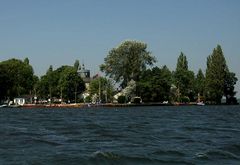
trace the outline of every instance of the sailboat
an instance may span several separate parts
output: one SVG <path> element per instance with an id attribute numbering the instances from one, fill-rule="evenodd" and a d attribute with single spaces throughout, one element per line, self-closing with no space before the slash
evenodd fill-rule
<path id="1" fill-rule="evenodd" d="M 198 99 L 196 105 L 200 106 L 204 106 L 205 104 L 202 100 L 201 102 L 201 98 L 199 97 L 201 97 L 199 93 L 198 94 Z"/>

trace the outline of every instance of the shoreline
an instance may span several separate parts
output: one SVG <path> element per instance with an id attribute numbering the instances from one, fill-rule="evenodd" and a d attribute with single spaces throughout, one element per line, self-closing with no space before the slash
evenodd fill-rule
<path id="1" fill-rule="evenodd" d="M 130 104 L 126 103 L 124 104 L 112 103 L 94 104 L 88 103 L 90 104 L 84 103 L 64 104 L 25 104 L 21 106 L 22 105 L 13 105 L 1 107 L 4 108 L 27 108 L 31 109 L 36 108 L 86 108 L 103 107 L 129 107 L 146 106 L 213 106 L 217 104 L 209 104 L 199 105 L 195 102 L 187 103 L 177 103 L 177 102 L 172 104 L 156 103 L 144 103 L 136 104 L 132 103 Z M 226 104 L 218 104 L 221 105 L 228 105 Z M 240 105 L 238 104 L 233 104 L 236 105 Z"/>

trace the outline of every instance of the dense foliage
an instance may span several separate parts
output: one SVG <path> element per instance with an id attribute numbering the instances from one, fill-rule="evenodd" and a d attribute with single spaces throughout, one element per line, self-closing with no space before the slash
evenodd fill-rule
<path id="1" fill-rule="evenodd" d="M 203 96 L 204 92 L 205 84 L 205 77 L 201 69 L 200 68 L 196 76 L 195 83 L 195 93 L 199 95 L 199 96 Z"/>
<path id="2" fill-rule="evenodd" d="M 186 103 L 192 101 L 204 101 L 211 104 L 221 104 L 224 96 L 226 97 L 226 104 L 237 104 L 236 93 L 234 87 L 238 79 L 234 73 L 230 71 L 228 67 L 220 45 L 213 49 L 213 53 L 207 57 L 207 66 L 205 74 L 200 68 L 196 76 L 193 71 L 189 70 L 188 65 L 187 57 L 181 52 L 177 60 L 175 71 L 170 71 L 167 66 L 159 67 L 155 66 L 150 68 L 156 61 L 156 60 L 147 49 L 147 44 L 135 41 L 125 41 L 118 47 L 111 49 L 100 68 L 109 78 L 97 77 L 93 77 L 90 82 L 89 88 L 85 88 L 85 83 L 77 71 L 82 68 L 78 60 L 71 66 L 62 66 L 54 70 L 51 65 L 45 74 L 39 78 L 34 75 L 34 71 L 27 58 L 23 60 L 15 59 L 11 59 L 0 62 L 0 100 L 1 102 L 25 95 L 37 96 L 38 100 L 48 100 L 51 102 L 78 102 L 84 98 L 83 91 L 86 95 L 85 102 L 87 97 L 89 101 L 113 102 L 114 97 L 119 94 L 118 101 L 124 103 L 131 101 L 134 102 L 134 98 L 144 102 L 181 102 Z M 119 86 L 118 90 L 114 90 L 117 84 Z M 119 89 L 122 89 L 120 94 Z"/>
<path id="3" fill-rule="evenodd" d="M 31 94 L 35 83 L 37 81 L 37 77 L 35 76 L 34 75 L 33 69 L 31 65 L 29 65 L 29 61 L 30 60 L 26 59 L 23 61 L 16 59 L 9 59 L 11 60 L 4 61 L 0 63 L 0 99 L 12 99 L 15 97 L 25 94 Z"/>
<path id="4" fill-rule="evenodd" d="M 169 69 L 165 66 L 161 67 L 163 68 L 156 67 L 147 70 L 141 73 L 140 80 L 137 84 L 137 91 L 138 95 L 142 97 L 143 102 L 157 102 L 168 101 L 170 98 L 170 90 L 172 82 L 172 75 Z"/>
<path id="5" fill-rule="evenodd" d="M 149 64 L 151 66 L 155 61 L 156 63 L 155 57 L 151 56 L 151 54 L 147 49 L 147 44 L 141 42 L 133 41 L 126 41 L 122 43 L 117 47 L 112 49 L 104 60 L 105 63 L 100 66 L 100 70 L 104 72 L 108 76 L 112 78 L 118 83 L 120 83 L 122 88 L 126 87 L 128 82 L 132 79 L 135 81 L 138 81 L 140 77 L 142 71 L 144 71 Z"/>
<path id="6" fill-rule="evenodd" d="M 189 70 L 188 69 L 188 64 L 187 57 L 181 52 L 180 56 L 178 57 L 176 69 L 174 73 L 173 72 L 174 83 L 175 85 L 178 89 L 178 99 L 177 101 L 181 100 L 183 98 L 187 97 L 192 101 L 194 101 L 195 100 L 194 95 L 195 95 L 194 90 L 194 72 Z"/>
<path id="7" fill-rule="evenodd" d="M 74 67 L 70 66 L 63 66 L 55 70 L 50 66 L 46 74 L 42 76 L 39 81 L 37 76 L 34 75 L 33 67 L 29 63 L 29 59 L 27 58 L 22 61 L 17 59 L 11 59 L 0 63 L 0 100 L 3 101 L 8 100 L 12 100 L 16 97 L 33 97 L 37 96 L 38 100 L 45 100 L 49 99 L 52 101 L 54 100 L 51 98 L 61 98 L 61 101 L 66 101 L 70 100 L 72 102 L 76 102 L 77 98 L 85 89 L 85 85 L 83 81 L 79 75 L 78 76 L 77 69 L 78 65 L 76 61 Z"/>
<path id="8" fill-rule="evenodd" d="M 225 79 L 224 86 L 224 94 L 226 97 L 226 103 L 229 104 L 236 104 L 237 102 L 237 98 L 235 97 L 236 93 L 236 91 L 234 91 L 234 86 L 236 83 L 238 79 L 237 78 L 235 75 L 235 73 L 231 72 L 227 72 Z"/>
<path id="9" fill-rule="evenodd" d="M 130 80 L 134 80 L 137 83 L 136 94 L 141 97 L 144 102 L 158 102 L 169 101 L 174 102 L 205 101 L 212 104 L 220 104 L 224 95 L 226 98 L 226 104 L 233 104 L 237 103 L 235 96 L 234 86 L 237 81 L 235 74 L 229 71 L 220 44 L 214 49 L 212 54 L 207 59 L 207 67 L 205 76 L 200 68 L 196 76 L 193 71 L 188 69 L 188 64 L 187 57 L 181 52 L 177 61 L 176 70 L 172 72 L 169 71 L 165 65 L 162 69 L 155 67 L 151 69 L 146 69 L 147 65 L 151 66 L 156 60 L 146 50 L 146 44 L 141 43 L 134 41 L 128 41 L 122 43 L 120 46 L 111 50 L 105 59 L 105 63 L 100 66 L 100 69 L 106 73 L 110 77 L 111 77 L 124 88 Z"/>
<path id="10" fill-rule="evenodd" d="M 52 66 L 50 66 L 46 74 L 43 76 L 41 78 L 37 85 L 37 90 L 40 97 L 45 99 L 49 99 L 54 100 L 51 98 L 61 98 L 60 102 L 61 101 L 65 101 L 76 102 L 79 97 L 78 97 L 85 89 L 85 85 L 81 77 L 78 75 L 76 65 L 75 67 L 71 66 L 62 66 L 58 68 L 55 70 L 53 70 Z"/>
<path id="11" fill-rule="evenodd" d="M 225 56 L 224 58 L 223 52 L 220 45 L 218 45 L 213 51 L 211 55 L 207 58 L 207 63 L 205 87 L 205 92 L 206 100 L 213 104 L 220 104 L 221 100 L 224 95 L 226 96 L 227 103 L 230 104 L 236 102 L 234 98 L 235 93 L 234 90 L 234 86 L 236 83 L 237 79 L 235 76 L 235 74 L 230 72 L 226 63 Z"/>

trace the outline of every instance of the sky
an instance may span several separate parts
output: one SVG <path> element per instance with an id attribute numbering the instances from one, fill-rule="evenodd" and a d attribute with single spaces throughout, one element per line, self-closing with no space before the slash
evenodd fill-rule
<path id="1" fill-rule="evenodd" d="M 229 69 L 236 74 L 239 81 L 235 87 L 238 92 L 237 96 L 240 97 L 240 6 L 240 0 L 0 0 L 0 62 L 12 58 L 24 59 L 28 57 L 36 75 L 40 76 L 45 74 L 50 65 L 55 69 L 63 65 L 73 65 L 76 59 L 84 63 L 86 68 L 91 70 L 92 75 L 99 73 L 99 65 L 104 63 L 104 59 L 112 48 L 116 47 L 122 42 L 126 40 L 135 40 L 144 42 L 148 45 L 148 49 L 159 61 L 155 64 L 160 67 L 164 65 L 168 66 L 170 70 L 175 70 L 178 57 L 182 51 L 187 57 L 189 68 L 196 73 L 201 68 L 204 72 L 206 68 L 206 60 L 216 46 L 220 44 L 223 50 Z"/>

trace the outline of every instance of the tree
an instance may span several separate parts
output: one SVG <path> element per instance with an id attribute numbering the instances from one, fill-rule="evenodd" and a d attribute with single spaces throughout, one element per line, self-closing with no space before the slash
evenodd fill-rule
<path id="1" fill-rule="evenodd" d="M 40 81 L 38 76 L 34 75 L 33 78 L 33 83 L 34 81 L 33 85 L 34 83 L 33 88 L 33 93 L 36 97 L 37 95 L 37 89 L 39 81 Z"/>
<path id="2" fill-rule="evenodd" d="M 140 76 L 140 80 L 141 81 L 137 82 L 137 95 L 141 97 L 144 103 L 145 102 L 151 102 L 153 101 L 152 94 L 154 91 L 152 87 L 152 77 L 153 79 L 152 70 L 150 69 L 146 69 L 148 70 L 143 71 Z"/>
<path id="3" fill-rule="evenodd" d="M 201 96 L 203 96 L 204 92 L 205 84 L 205 77 L 201 69 L 199 69 L 195 79 L 195 89 L 196 93 L 200 95 Z"/>
<path id="4" fill-rule="evenodd" d="M 148 65 L 152 66 L 151 65 L 156 62 L 156 60 L 147 49 L 147 44 L 141 42 L 133 41 L 126 41 L 122 43 L 117 47 L 112 49 L 104 60 L 105 63 L 100 66 L 100 70 L 104 72 L 108 76 L 113 79 L 118 83 L 120 83 L 122 88 L 126 87 L 128 82 L 133 79 L 133 80 L 137 82 L 142 71 L 144 71 Z"/>
<path id="5" fill-rule="evenodd" d="M 77 100 L 77 95 L 82 93 L 85 89 L 85 85 L 82 79 L 78 74 L 76 70 L 76 68 L 72 67 L 65 67 L 65 68 L 60 74 L 60 76 L 58 84 L 60 91 L 60 95 L 62 99 L 64 98 L 68 100 L 73 101 L 73 99 L 76 104 Z"/>
<path id="6" fill-rule="evenodd" d="M 36 93 L 37 97 L 43 99 L 47 99 L 49 94 L 49 87 L 47 77 L 45 74 L 43 77 L 42 75 L 36 85 Z"/>
<path id="7" fill-rule="evenodd" d="M 185 97 L 185 96 L 189 97 L 191 101 L 194 100 L 194 72 L 188 70 L 188 62 L 186 56 L 181 52 L 180 56 L 178 57 L 176 70 L 175 70 L 174 74 L 174 78 L 175 84 L 178 89 L 179 93 L 181 97 Z"/>
<path id="8" fill-rule="evenodd" d="M 74 64 L 74 67 L 77 71 L 79 68 L 80 64 L 79 60 L 76 60 Z"/>
<path id="9" fill-rule="evenodd" d="M 172 82 L 172 76 L 171 71 L 166 67 L 168 66 L 164 66 L 161 68 L 155 67 L 151 70 L 149 69 L 143 72 L 140 77 L 140 81 L 137 84 L 138 95 L 141 96 L 142 100 L 145 102 L 158 102 L 169 101 L 170 99 L 170 90 Z"/>
<path id="10" fill-rule="evenodd" d="M 26 65 L 29 65 L 29 60 L 30 59 L 26 58 L 25 57 L 24 62 Z"/>
<path id="11" fill-rule="evenodd" d="M 7 65 L 2 65 L 4 64 L 0 63 L 0 104 L 2 99 L 3 101 L 7 95 L 8 91 L 11 87 L 13 83 L 14 82 L 10 81 L 7 69 Z"/>
<path id="12" fill-rule="evenodd" d="M 234 86 L 236 83 L 238 79 L 237 78 L 235 75 L 235 73 L 231 72 L 228 71 L 225 78 L 224 85 L 224 94 L 226 97 L 226 104 L 237 104 L 237 100 L 235 96 L 236 94 L 236 92 L 234 90 Z"/>
<path id="13" fill-rule="evenodd" d="M 6 98 L 6 96 L 9 97 L 11 99 L 17 96 L 23 95 L 26 94 L 30 94 L 33 88 L 34 84 L 34 72 L 32 67 L 29 63 L 29 61 L 25 59 L 25 62 L 21 61 L 23 60 L 13 59 L 9 59 L 9 60 L 1 62 L 0 64 L 1 66 L 1 70 L 0 72 L 5 72 L 1 74 L 2 79 L 1 82 L 3 85 L 4 90 L 3 91 Z"/>
<path id="14" fill-rule="evenodd" d="M 46 74 L 49 87 L 49 96 L 52 100 L 52 97 L 57 97 L 58 99 L 61 95 L 61 89 L 59 85 L 59 81 L 63 72 L 68 68 L 74 68 L 71 66 L 64 65 L 60 67 L 55 70 L 52 69 L 52 67 L 51 65 Z"/>
<path id="15" fill-rule="evenodd" d="M 177 71 L 180 70 L 180 71 L 183 70 L 188 70 L 188 62 L 186 57 L 183 53 L 182 51 L 179 56 L 177 61 L 177 65 L 176 69 Z"/>
<path id="16" fill-rule="evenodd" d="M 160 101 L 169 101 L 170 99 L 170 91 L 172 83 L 172 74 L 171 72 L 165 64 L 160 70 L 160 83 L 159 81 L 161 88 L 160 97 Z"/>
<path id="17" fill-rule="evenodd" d="M 53 68 L 51 64 L 46 74 L 47 81 L 48 85 L 49 95 L 50 102 L 52 102 L 52 97 L 55 90 L 54 90 L 54 86 L 55 88 L 57 83 L 55 74 L 53 72 Z"/>
<path id="18" fill-rule="evenodd" d="M 227 78 L 228 69 L 225 58 L 224 56 L 220 45 L 217 45 L 217 47 L 213 49 L 213 51 L 211 55 L 207 58 L 206 80 L 206 86 L 205 93 L 207 101 L 217 104 L 221 104 L 221 100 L 224 94 L 224 87 L 226 76 Z"/>
<path id="19" fill-rule="evenodd" d="M 95 95 L 98 96 L 98 100 L 104 102 L 111 102 L 113 98 L 114 87 L 113 82 L 109 79 L 101 77 L 98 77 L 94 79 L 90 82 L 89 86 L 89 90 L 90 94 L 91 97 Z"/>
<path id="20" fill-rule="evenodd" d="M 63 100 L 68 100 L 76 102 L 77 100 L 77 96 L 82 93 L 83 90 L 85 90 L 85 85 L 82 79 L 78 74 L 76 68 L 75 68 L 71 66 L 65 66 L 67 65 L 59 67 L 55 70 L 54 71 L 51 65 L 46 73 L 46 75 L 42 76 L 37 86 L 37 90 L 40 97 L 45 98 L 45 99 L 50 98 L 52 102 L 53 97 L 61 98 Z"/>
<path id="21" fill-rule="evenodd" d="M 127 101 L 132 101 L 130 100 L 136 96 L 136 82 L 134 80 L 130 80 L 132 81 L 129 81 L 127 85 L 122 91 L 123 95 L 126 97 Z"/>

